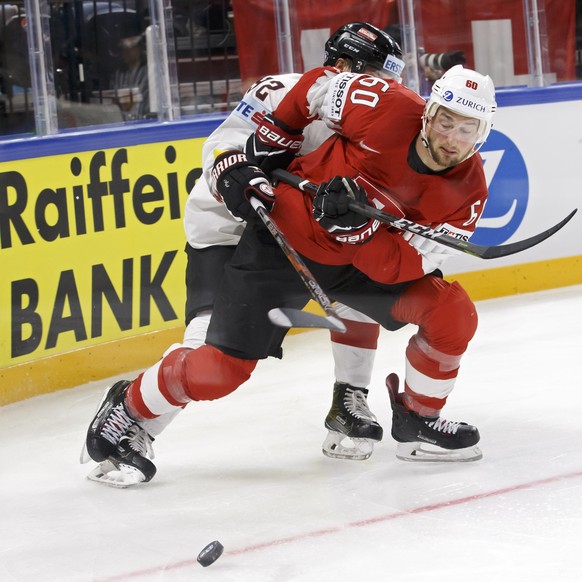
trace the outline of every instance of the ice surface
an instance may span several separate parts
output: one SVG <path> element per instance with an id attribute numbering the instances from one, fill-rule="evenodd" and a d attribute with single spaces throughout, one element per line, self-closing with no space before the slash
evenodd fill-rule
<path id="1" fill-rule="evenodd" d="M 151 483 L 126 491 L 109 488 L 84 479 L 91 466 L 77 463 L 85 431 L 108 380 L 0 407 L 0 580 L 21 582 L 116 581 L 316 582 L 334 580 L 418 581 L 467 579 L 476 582 L 582 581 L 582 561 L 578 555 L 582 533 L 582 287 L 578 286 L 478 303 L 480 329 L 463 360 L 459 380 L 445 410 L 447 418 L 467 421 L 480 427 L 483 460 L 475 463 L 422 465 L 398 461 L 394 455 L 395 444 L 389 435 L 390 409 L 383 378 L 392 370 L 402 375 L 404 348 L 414 328 L 382 333 L 368 402 L 385 429 L 385 438 L 368 461 L 354 462 L 330 459 L 322 456 L 323 424 L 331 399 L 333 365 L 326 331 L 313 331 L 286 339 L 284 361 L 262 361 L 250 382 L 222 401 L 191 404 L 155 442 L 157 474 Z M 226 547 L 222 558 L 206 569 L 195 562 L 199 550 L 216 538 Z"/>

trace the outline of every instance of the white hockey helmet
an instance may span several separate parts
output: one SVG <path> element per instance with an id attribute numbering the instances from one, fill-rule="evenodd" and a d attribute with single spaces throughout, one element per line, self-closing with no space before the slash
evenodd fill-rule
<path id="1" fill-rule="evenodd" d="M 423 120 L 422 137 L 426 141 L 426 123 L 432 119 L 441 105 L 460 115 L 479 120 L 478 136 L 471 155 L 477 151 L 487 139 L 492 127 L 492 119 L 497 107 L 495 99 L 495 88 L 491 78 L 470 69 L 466 69 L 461 65 L 456 65 L 445 72 L 443 76 L 434 82 L 431 94 L 424 109 Z"/>

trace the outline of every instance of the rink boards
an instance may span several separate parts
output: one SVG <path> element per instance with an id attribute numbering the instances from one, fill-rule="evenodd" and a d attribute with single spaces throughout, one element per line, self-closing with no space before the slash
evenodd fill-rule
<path id="1" fill-rule="evenodd" d="M 97 133 L 72 133 L 0 143 L 0 251 L 2 270 L 0 285 L 0 405 L 145 367 L 157 359 L 169 344 L 181 340 L 184 297 L 183 210 L 187 195 L 201 172 L 201 146 L 205 138 L 224 118 L 219 115 L 202 120 L 109 129 Z M 582 85 L 564 85 L 541 89 L 503 91 L 498 94 L 499 107 L 493 132 L 481 153 L 491 194 L 472 242 L 493 246 L 525 238 L 552 226 L 578 205 L 582 182 L 579 165 L 582 158 Z M 502 259 L 487 262 L 464 255 L 447 262 L 447 278 L 459 280 L 475 300 L 582 283 L 582 211 L 562 231 L 532 250 Z"/>

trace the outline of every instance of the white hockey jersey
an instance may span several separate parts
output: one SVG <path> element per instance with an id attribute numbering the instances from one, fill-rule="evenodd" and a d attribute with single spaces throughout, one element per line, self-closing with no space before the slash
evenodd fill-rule
<path id="1" fill-rule="evenodd" d="M 208 186 L 216 152 L 234 149 L 243 149 L 249 136 L 254 132 L 264 115 L 275 110 L 287 93 L 299 81 L 300 73 L 263 77 L 246 92 L 238 106 L 218 128 L 208 137 L 203 146 L 202 153 L 203 174 L 190 193 L 185 208 L 184 225 L 188 243 L 194 248 L 198 249 L 216 245 L 237 245 L 244 229 L 245 224 L 231 215 L 224 204 L 216 200 L 212 195 Z M 305 154 L 314 150 L 334 133 L 321 121 L 314 121 L 304 131 L 304 142 L 300 153 Z"/>

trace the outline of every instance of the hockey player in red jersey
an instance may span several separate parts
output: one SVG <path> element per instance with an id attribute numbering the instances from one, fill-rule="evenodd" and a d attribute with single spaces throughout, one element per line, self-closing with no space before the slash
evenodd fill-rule
<path id="1" fill-rule="evenodd" d="M 215 290 L 222 275 L 224 265 L 233 254 L 246 224 L 231 215 L 225 205 L 214 198 L 209 189 L 215 152 L 243 148 L 263 117 L 272 112 L 301 77 L 297 72 L 261 78 L 246 92 L 240 104 L 205 142 L 202 151 L 204 177 L 197 182 L 186 203 L 184 222 L 188 243 L 186 249 L 188 260 L 186 275 L 187 285 L 186 324 L 183 346 L 198 347 L 204 343 L 212 311 Z M 335 379 L 331 410 L 324 421 L 328 432 L 322 447 L 324 455 L 336 458 L 364 460 L 372 454 L 374 443 L 382 439 L 383 431 L 367 404 L 367 387 L 370 382 L 380 326 L 363 314 L 338 303 L 334 308 L 347 328 L 347 333 L 331 332 L 331 343 L 335 366 Z M 342 26 L 332 34 L 325 44 L 325 65 L 331 65 L 342 71 L 365 72 L 373 76 L 386 74 L 399 81 L 404 64 L 400 47 L 391 36 L 368 23 L 354 22 Z M 306 128 L 300 141 L 299 155 L 310 153 L 334 133 L 323 121 L 316 121 Z M 150 435 L 157 436 L 174 415 L 169 414 L 141 425 Z"/>
<path id="2" fill-rule="evenodd" d="M 239 151 L 224 152 L 217 158 L 213 173 L 215 191 L 234 215 L 247 219 L 248 225 L 222 281 L 207 337 L 207 344 L 195 350 L 175 350 L 133 382 L 113 387 L 88 430 L 87 449 L 93 460 L 103 461 L 134 424 L 193 401 L 218 399 L 229 394 L 249 378 L 259 359 L 278 354 L 286 331 L 271 324 L 267 314 L 274 307 L 302 308 L 310 298 L 301 281 L 262 223 L 254 219 L 249 197 L 260 199 L 330 297 L 368 315 L 390 331 L 410 323 L 419 327 L 407 346 L 404 392 L 399 394 L 395 376 L 388 378 L 393 407 L 392 435 L 399 443 L 397 456 L 410 460 L 475 460 L 481 457 L 478 428 L 461 422 L 446 421 L 440 414 L 456 380 L 461 358 L 477 328 L 476 308 L 460 285 L 443 281 L 439 268 L 450 252 L 433 241 L 409 236 L 350 210 L 347 203 L 354 199 L 389 211 L 460 238 L 470 238 L 488 195 L 481 160 L 477 151 L 488 136 L 496 106 L 492 79 L 457 65 L 436 82 L 426 105 L 418 95 L 391 80 L 322 67 L 306 73 L 246 144 L 251 160 Z M 299 141 L 302 130 L 314 119 L 321 119 L 337 133 L 312 153 L 294 160 L 288 170 L 321 185 L 314 199 L 281 183 L 273 192 L 263 171 L 282 145 Z M 437 447 L 427 451 L 425 442 Z M 155 376 L 156 383 L 143 380 Z"/>

